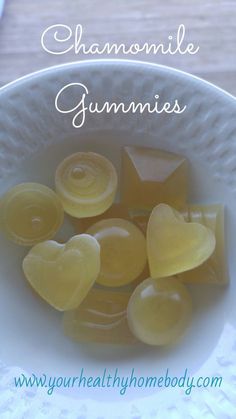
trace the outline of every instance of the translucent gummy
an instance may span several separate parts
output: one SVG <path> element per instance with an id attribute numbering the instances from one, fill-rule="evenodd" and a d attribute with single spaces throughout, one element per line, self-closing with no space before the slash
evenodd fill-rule
<path id="1" fill-rule="evenodd" d="M 145 267 L 147 258 L 146 253 L 146 240 L 141 230 L 129 221 L 117 218 L 113 218 L 111 219 L 103 220 L 96 223 L 87 230 L 87 234 L 94 236 L 100 245 L 101 249 L 101 270 L 97 280 L 99 284 L 113 287 L 122 286 L 127 284 L 139 277 Z"/>
<path id="2" fill-rule="evenodd" d="M 112 204 L 115 197 L 117 186 L 117 176 L 116 171 L 112 163 L 102 155 L 90 152 L 78 152 L 64 159 L 59 165 L 56 171 L 55 182 L 57 192 L 62 202 L 65 212 L 77 218 L 96 216 L 106 211 Z"/>
<path id="3" fill-rule="evenodd" d="M 127 306 L 131 293 L 97 289 L 93 288 L 88 294 L 82 303 L 77 309 L 66 312 L 63 317 L 63 325 L 64 333 L 71 338 L 79 342 L 109 343 L 114 344 L 126 344 L 135 343 L 136 339 L 130 331 L 127 322 Z"/>
<path id="4" fill-rule="evenodd" d="M 83 300 L 96 280 L 100 270 L 100 247 L 95 238 L 85 234 L 82 234 L 71 238 L 65 245 L 52 241 L 48 241 L 35 245 L 24 259 L 23 264 L 23 270 L 26 277 L 30 284 L 39 295 L 51 305 L 55 308 L 61 311 L 76 308 Z"/>
<path id="5" fill-rule="evenodd" d="M 148 223 L 147 232 L 147 247 L 148 259 L 151 276 L 154 278 L 169 276 L 187 271 L 199 266 L 211 256 L 215 248 L 215 237 L 213 231 L 201 224 L 197 223 L 186 222 L 183 216 L 174 209 L 165 204 L 160 204 L 153 209 Z"/>
<path id="6" fill-rule="evenodd" d="M 12 188 L 2 197 L 0 210 L 1 228 L 8 238 L 16 243 L 21 245 L 30 246 L 42 241 L 53 238 L 56 233 L 59 229 L 63 221 L 64 215 L 64 211 L 61 203 L 56 193 L 46 186 L 36 183 L 24 183 L 16 185 Z"/>
<path id="7" fill-rule="evenodd" d="M 156 345 L 158 346 L 171 344 L 177 341 L 184 333 L 190 323 L 192 310 L 192 301 L 188 291 L 181 281 L 173 277 L 154 279 L 149 278 L 142 282 L 134 291 L 129 301 L 127 310 L 128 322 L 130 329 L 136 338 L 145 343 L 151 345 Z"/>
<path id="8" fill-rule="evenodd" d="M 133 146 L 123 148 L 122 165 L 122 182 L 121 186 L 122 190 L 122 202 L 126 203 L 131 208 L 146 208 L 151 209 L 159 203 L 167 203 L 177 208 L 181 208 L 186 204 L 187 188 L 187 162 L 185 158 L 176 154 L 156 149 Z"/>
<path id="9" fill-rule="evenodd" d="M 207 261 L 200 266 L 192 270 L 179 274 L 180 279 L 187 283 L 209 283 L 223 285 L 227 284 L 229 279 L 225 250 L 224 225 L 224 207 L 219 204 L 217 205 L 190 205 L 182 212 L 187 221 L 200 223 L 211 230 L 215 234 L 216 240 L 216 246 L 214 251 Z"/>

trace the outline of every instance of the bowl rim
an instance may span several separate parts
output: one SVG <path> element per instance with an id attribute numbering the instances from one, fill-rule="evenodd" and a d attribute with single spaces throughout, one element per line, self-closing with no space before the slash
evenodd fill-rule
<path id="1" fill-rule="evenodd" d="M 42 69 L 34 71 L 18 78 L 0 87 L 0 100 L 3 93 L 5 93 L 12 88 L 19 86 L 21 83 L 30 81 L 33 77 L 39 77 L 42 75 L 50 74 L 56 71 L 60 71 L 64 69 L 71 69 L 74 67 L 95 66 L 102 65 L 106 64 L 107 65 L 127 66 L 131 68 L 133 67 L 135 68 L 142 67 L 148 69 L 161 70 L 167 73 L 192 80 L 216 92 L 222 96 L 226 97 L 231 100 L 235 104 L 236 98 L 234 95 L 220 87 L 200 77 L 177 68 L 161 64 L 159 64 L 147 61 L 127 59 L 105 59 L 90 59 L 78 61 L 73 61 L 46 67 Z"/>

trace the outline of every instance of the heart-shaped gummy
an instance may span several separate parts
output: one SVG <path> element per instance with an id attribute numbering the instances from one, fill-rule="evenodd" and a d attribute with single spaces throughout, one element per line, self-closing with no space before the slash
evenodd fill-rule
<path id="1" fill-rule="evenodd" d="M 151 278 L 157 278 L 169 276 L 192 269 L 200 265 L 211 256 L 215 247 L 215 237 L 212 231 L 201 224 L 195 223 L 190 223 L 186 222 L 181 214 L 166 204 L 159 204 L 153 209 L 148 223 L 147 232 L 147 249 Z"/>
<path id="2" fill-rule="evenodd" d="M 46 241 L 36 245 L 33 247 L 23 261 L 23 270 L 28 281 L 38 294 L 51 305 L 55 308 L 62 311 L 76 308 L 84 299 L 98 276 L 100 269 L 100 246 L 95 238 L 86 234 L 82 234 L 73 237 L 65 244 L 60 244 L 54 241 Z"/>

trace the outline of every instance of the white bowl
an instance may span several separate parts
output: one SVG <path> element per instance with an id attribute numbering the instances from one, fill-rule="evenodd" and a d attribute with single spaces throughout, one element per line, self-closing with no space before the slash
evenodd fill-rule
<path id="1" fill-rule="evenodd" d="M 23 418 L 26 412 L 33 418 L 149 418 L 235 418 L 236 337 L 235 283 L 236 263 L 235 250 L 236 214 L 236 102 L 232 96 L 210 84 L 192 76 L 170 68 L 140 62 L 106 60 L 75 63 L 47 69 L 23 78 L 0 89 L 0 194 L 11 186 L 22 181 L 37 181 L 53 186 L 55 167 L 63 158 L 76 150 L 95 150 L 109 157 L 119 169 L 121 147 L 126 144 L 134 144 L 158 147 L 185 155 L 191 162 L 189 201 L 202 203 L 219 202 L 226 205 L 226 219 L 227 255 L 231 280 L 230 286 L 225 289 L 207 286 L 191 287 L 194 301 L 194 314 L 192 326 L 184 338 L 176 347 L 165 349 L 151 348 L 144 345 L 133 347 L 76 344 L 64 337 L 60 326 L 61 313 L 55 311 L 35 297 L 23 277 L 21 270 L 21 262 L 26 250 L 6 241 L 4 237 L 0 237 L 0 313 L 1 335 L 0 355 L 2 362 L 0 369 L 0 418 Z M 48 397 L 46 388 L 15 388 L 13 377 L 23 373 L 56 376 L 78 376 L 83 368 L 86 376 L 103 374 L 104 368 L 112 374 L 118 367 L 120 376 L 128 376 L 134 367 L 136 376 L 165 375 L 167 367 L 171 376 L 182 375 L 185 369 L 194 377 L 219 375 L 224 378 L 221 388 L 194 388 L 189 396 L 183 388 L 127 388 L 125 395 L 121 396 L 117 387 L 104 389 L 80 388 L 58 388 Z M 56 94 L 65 84 L 83 82 L 90 90 L 90 100 L 101 102 L 107 101 L 150 102 L 157 93 L 163 101 L 177 99 L 188 108 L 182 115 L 120 114 L 88 115 L 83 127 L 79 129 L 72 127 L 72 115 L 59 113 L 54 106 Z M 76 102 L 75 90 L 70 97 L 65 99 L 63 107 Z"/>

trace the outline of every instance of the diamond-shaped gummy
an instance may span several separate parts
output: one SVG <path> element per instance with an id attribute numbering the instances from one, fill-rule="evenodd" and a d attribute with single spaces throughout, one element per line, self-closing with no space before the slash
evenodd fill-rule
<path id="1" fill-rule="evenodd" d="M 123 151 L 122 162 L 122 201 L 126 203 L 131 208 L 152 208 L 160 203 L 166 203 L 178 209 L 182 208 L 186 202 L 187 190 L 187 162 L 185 158 L 179 155 L 161 150 L 141 147 L 125 147 Z"/>

